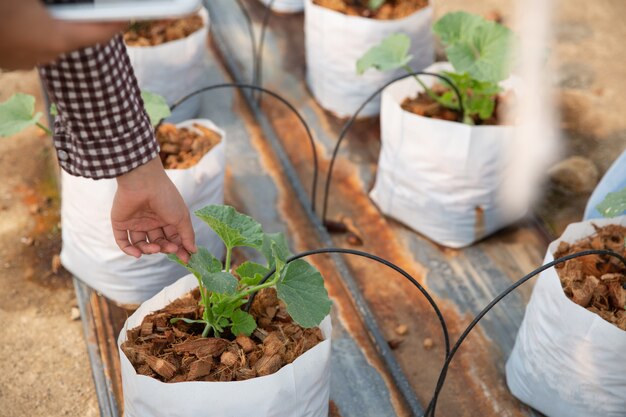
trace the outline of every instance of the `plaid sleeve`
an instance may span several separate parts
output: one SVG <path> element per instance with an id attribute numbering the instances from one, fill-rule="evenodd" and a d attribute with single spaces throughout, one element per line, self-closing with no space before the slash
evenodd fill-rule
<path id="1" fill-rule="evenodd" d="M 138 86 L 120 34 L 107 44 L 98 45 L 64 55 L 52 64 L 40 67 L 40 73 L 51 100 L 56 105 L 58 112 L 54 128 L 54 143 L 60 165 L 70 174 L 97 179 L 117 177 L 157 157 L 159 149 L 148 117 L 145 111 Z"/>

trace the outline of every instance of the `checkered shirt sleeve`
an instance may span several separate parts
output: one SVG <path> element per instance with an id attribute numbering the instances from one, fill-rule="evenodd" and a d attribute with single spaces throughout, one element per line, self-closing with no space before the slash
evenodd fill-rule
<path id="1" fill-rule="evenodd" d="M 120 34 L 107 44 L 98 45 L 64 55 L 52 64 L 40 67 L 40 73 L 51 100 L 56 105 L 58 112 L 54 125 L 54 142 L 60 166 L 72 175 L 98 179 L 117 177 L 157 157 L 159 149 L 154 132 L 144 108 L 139 88 Z"/>

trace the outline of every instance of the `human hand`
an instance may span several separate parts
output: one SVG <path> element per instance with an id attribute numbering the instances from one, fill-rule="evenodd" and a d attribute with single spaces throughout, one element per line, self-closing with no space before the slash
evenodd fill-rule
<path id="1" fill-rule="evenodd" d="M 117 178 L 118 187 L 114 199 L 111 214 L 111 218 L 114 235 L 117 244 L 124 253 L 139 258 L 142 254 L 165 253 L 176 253 L 184 262 L 188 262 L 190 253 L 196 252 L 195 237 L 188 209 L 177 189 L 166 174 L 159 158 L 155 159 Z"/>
<path id="2" fill-rule="evenodd" d="M 64 53 L 84 48 L 99 43 L 105 43 L 126 27 L 128 23 L 118 22 L 94 23 L 73 22 L 58 20 L 53 18 L 40 0 L 0 0 L 0 68 L 11 70 L 22 69 L 26 70 L 40 64 L 45 64 L 53 61 Z"/>

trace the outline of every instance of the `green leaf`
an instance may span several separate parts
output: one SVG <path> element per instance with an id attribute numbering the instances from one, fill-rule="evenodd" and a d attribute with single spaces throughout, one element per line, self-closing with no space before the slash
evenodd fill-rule
<path id="1" fill-rule="evenodd" d="M 197 320 L 185 318 L 171 318 L 170 321 L 171 324 L 173 324 L 179 321 L 182 321 L 189 324 L 202 323 L 207 323 L 203 320 Z"/>
<path id="2" fill-rule="evenodd" d="M 234 294 L 237 289 L 238 281 L 232 274 L 222 271 L 217 272 L 201 272 L 201 279 L 203 284 L 206 289 L 212 292 L 229 295 Z"/>
<path id="3" fill-rule="evenodd" d="M 222 205 L 210 205 L 195 212 L 196 216 L 206 222 L 222 240 L 227 247 L 232 249 L 237 246 L 244 246 L 256 248 L 260 248 L 263 242 L 263 234 L 261 226 L 258 222 L 250 217 L 237 212 L 233 207 Z"/>
<path id="4" fill-rule="evenodd" d="M 263 237 L 263 242 L 260 250 L 268 262 L 268 268 L 272 270 L 276 265 L 275 259 L 279 259 L 283 261 L 283 264 L 292 254 L 290 250 L 286 239 L 283 233 L 265 233 Z"/>
<path id="5" fill-rule="evenodd" d="M 626 188 L 616 192 L 608 193 L 604 200 L 599 204 L 595 207 L 598 211 L 603 217 L 610 218 L 615 217 L 625 212 L 626 212 Z"/>
<path id="6" fill-rule="evenodd" d="M 288 312 L 295 322 L 301 326 L 306 328 L 315 327 L 329 314 L 331 305 L 321 274 L 312 266 L 305 261 L 301 260 L 295 260 L 287 265 L 284 269 L 280 280 L 276 286 L 278 297 L 285 302 Z"/>
<path id="7" fill-rule="evenodd" d="M 235 310 L 232 316 L 232 324 L 231 331 L 233 335 L 237 336 L 241 334 L 246 336 L 250 336 L 257 326 L 253 316 L 244 311 L 239 309 L 240 310 Z"/>
<path id="8" fill-rule="evenodd" d="M 141 91 L 141 96 L 143 100 L 145 109 L 150 119 L 151 125 L 156 126 L 161 120 L 170 116 L 171 114 L 170 108 L 167 103 L 164 97 L 147 91 Z"/>
<path id="9" fill-rule="evenodd" d="M 51 103 L 49 108 L 49 112 L 51 116 L 56 116 L 58 115 L 58 111 L 57 107 L 55 103 Z"/>
<path id="10" fill-rule="evenodd" d="M 237 275 L 240 277 L 240 284 L 247 286 L 253 286 L 258 284 L 262 279 L 269 271 L 268 267 L 250 261 L 246 261 L 239 266 L 236 270 Z"/>
<path id="11" fill-rule="evenodd" d="M 462 73 L 466 72 L 472 77 L 482 81 L 498 82 L 508 77 L 512 64 L 514 35 L 509 29 L 495 22 L 487 20 L 479 16 L 463 12 L 453 12 L 445 15 L 434 24 L 433 30 L 443 43 L 447 57 L 456 71 Z"/>
<path id="12" fill-rule="evenodd" d="M 377 10 L 379 8 L 384 4 L 386 0 L 368 0 L 368 8 L 373 11 Z"/>
<path id="13" fill-rule="evenodd" d="M 0 103 L 0 137 L 13 135 L 20 132 L 26 128 L 37 124 L 42 115 L 40 112 L 35 113 L 35 99 L 33 96 L 21 93 L 16 93 L 3 103 Z"/>
<path id="14" fill-rule="evenodd" d="M 379 44 L 371 48 L 357 61 L 356 66 L 357 74 L 361 75 L 370 68 L 374 68 L 380 71 L 384 71 L 396 69 L 406 66 L 411 60 L 412 56 L 408 54 L 410 46 L 410 38 L 404 34 L 392 34 L 386 38 Z"/>

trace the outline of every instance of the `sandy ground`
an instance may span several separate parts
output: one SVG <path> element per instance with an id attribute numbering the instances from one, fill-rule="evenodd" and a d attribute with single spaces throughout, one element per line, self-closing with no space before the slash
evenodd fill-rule
<path id="1" fill-rule="evenodd" d="M 60 249 L 60 234 L 58 226 L 58 196 L 56 190 L 56 165 L 49 140 L 34 128 L 13 137 L 0 139 L 0 308 L 0 414 L 5 417 L 97 416 L 98 412 L 80 321 L 71 319 L 71 310 L 76 302 L 69 275 L 62 270 L 55 274 L 52 270 L 52 258 Z M 620 21 L 626 13 L 626 2 L 619 0 L 600 0 L 593 2 L 560 0 L 555 23 L 556 41 L 549 64 L 555 69 L 554 80 L 560 89 L 564 143 L 563 156 L 584 155 L 603 173 L 626 146 L 626 120 L 623 116 L 626 105 L 626 84 L 620 66 L 625 54 L 626 27 Z M 547 184 L 539 211 L 557 233 L 566 223 L 580 219 L 589 193 L 566 194 Z M 463 0 L 435 0 L 436 16 L 457 8 L 484 14 L 495 9 L 501 11 L 506 19 L 512 15 L 511 0 L 485 0 L 470 2 Z M 18 91 L 36 95 L 41 103 L 38 81 L 35 72 L 0 73 L 0 102 Z"/>

